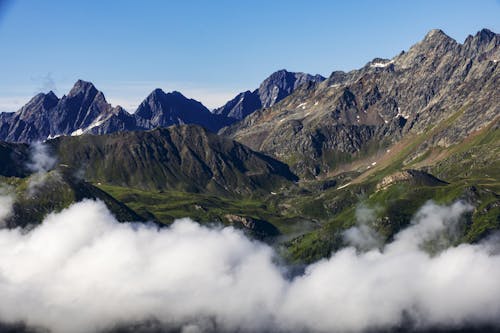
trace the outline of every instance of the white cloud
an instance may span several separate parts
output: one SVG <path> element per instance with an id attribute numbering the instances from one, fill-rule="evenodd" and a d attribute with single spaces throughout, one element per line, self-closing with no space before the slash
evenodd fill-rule
<path id="1" fill-rule="evenodd" d="M 52 75 L 53 74 L 49 72 L 47 74 L 39 76 L 33 76 L 32 75 L 31 80 L 38 85 L 38 87 L 34 93 L 35 94 L 42 92 L 43 93 L 49 93 L 47 92 L 52 91 L 57 94 L 57 90 L 55 81 Z"/>
<path id="2" fill-rule="evenodd" d="M 418 327 L 427 327 L 435 325 L 458 326 L 468 323 L 500 323 L 500 254 L 491 253 L 488 244 L 466 244 L 450 248 L 432 257 L 420 249 L 420 244 L 444 231 L 450 223 L 470 208 L 460 203 L 447 207 L 428 204 L 418 214 L 412 226 L 402 232 L 382 251 L 378 249 L 359 254 L 354 248 L 347 248 L 307 268 L 305 274 L 290 280 L 284 277 L 284 267 L 276 264 L 275 253 L 269 246 L 249 239 L 237 230 L 230 228 L 205 228 L 187 219 L 177 220 L 170 228 L 158 229 L 151 225 L 118 223 L 102 203 L 87 200 L 46 218 L 43 224 L 28 232 L 18 229 L 0 231 L 0 320 L 5 322 L 24 321 L 30 325 L 47 327 L 56 332 L 87 332 L 111 328 L 120 322 L 137 322 L 154 318 L 166 325 L 177 325 L 184 332 L 236 330 L 247 331 L 279 330 L 333 332 L 360 332 L 368 328 L 386 329 L 399 326 L 405 317 L 411 318 Z"/>
<path id="3" fill-rule="evenodd" d="M 344 231 L 343 236 L 345 241 L 349 244 L 361 250 L 368 250 L 379 247 L 383 245 L 383 239 L 372 227 L 371 223 L 376 219 L 377 209 L 365 206 L 366 205 L 360 205 L 356 207 L 355 214 L 357 225 Z"/>
<path id="4" fill-rule="evenodd" d="M 27 165 L 27 166 L 31 171 L 40 173 L 48 171 L 53 168 L 56 162 L 56 158 L 50 154 L 46 145 L 40 142 L 35 142 L 30 145 L 30 160 Z"/>
<path id="5" fill-rule="evenodd" d="M 44 143 L 39 142 L 35 142 L 30 145 L 30 159 L 26 165 L 29 170 L 33 172 L 30 176 L 28 181 L 27 194 L 31 196 L 44 184 L 47 179 L 48 173 L 55 165 L 57 161 L 56 157 L 53 156 L 49 153 L 48 148 Z M 54 172 L 54 176 L 58 176 L 60 175 Z"/>
<path id="6" fill-rule="evenodd" d="M 7 187 L 0 186 L 0 228 L 4 227 L 5 221 L 12 213 L 13 209 L 14 200 L 14 196 L 11 189 Z"/>

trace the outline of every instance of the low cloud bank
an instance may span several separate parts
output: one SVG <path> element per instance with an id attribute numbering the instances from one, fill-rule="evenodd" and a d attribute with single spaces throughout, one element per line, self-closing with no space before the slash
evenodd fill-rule
<path id="1" fill-rule="evenodd" d="M 56 214 L 49 215 L 41 225 L 28 232 L 20 229 L 0 230 L 0 321 L 6 323 L 23 322 L 32 327 L 45 327 L 54 332 L 85 332 L 109 330 L 120 324 L 141 322 L 153 319 L 168 327 L 181 327 L 185 332 L 237 330 L 245 332 L 282 331 L 357 332 L 369 329 L 387 329 L 410 325 L 415 328 L 444 327 L 456 328 L 466 325 L 500 325 L 500 256 L 493 240 L 473 245 L 467 244 L 448 248 L 432 256 L 422 249 L 426 242 L 446 233 L 471 207 L 459 202 L 449 206 L 425 205 L 416 216 L 411 226 L 399 233 L 393 242 L 380 249 L 376 248 L 361 253 L 352 246 L 335 253 L 330 259 L 311 264 L 302 275 L 290 280 L 284 277 L 286 268 L 278 264 L 273 249 L 266 245 L 249 239 L 233 228 L 206 228 L 186 219 L 178 220 L 169 228 L 159 229 L 151 225 L 118 223 L 102 202 L 86 200 Z"/>
<path id="2" fill-rule="evenodd" d="M 4 227 L 5 225 L 5 220 L 12 214 L 13 210 L 13 205 L 15 200 L 14 196 L 9 188 L 0 186 L 0 228 Z"/>
<path id="3" fill-rule="evenodd" d="M 31 196 L 35 194 L 38 190 L 44 184 L 47 179 L 48 172 L 54 167 L 57 161 L 56 157 L 52 155 L 49 151 L 48 146 L 43 143 L 39 142 L 35 142 L 30 145 L 30 159 L 26 166 L 31 172 L 33 172 L 29 179 L 27 194 Z"/>

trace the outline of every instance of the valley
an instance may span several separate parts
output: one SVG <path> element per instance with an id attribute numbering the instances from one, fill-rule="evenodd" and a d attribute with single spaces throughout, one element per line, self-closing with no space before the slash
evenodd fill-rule
<path id="1" fill-rule="evenodd" d="M 7 221 L 8 226 L 23 226 L 41 221 L 47 213 L 60 210 L 84 198 L 102 199 L 120 221 L 151 221 L 165 226 L 180 218 L 189 217 L 201 223 L 231 225 L 280 249 L 292 263 L 310 263 L 325 257 L 344 246 L 343 231 L 357 224 L 359 206 L 373 209 L 371 226 L 386 242 L 409 224 L 416 211 L 430 200 L 444 205 L 462 200 L 476 207 L 453 242 L 476 242 L 500 228 L 500 162 L 498 66 L 500 36 L 484 29 L 460 44 L 438 30 L 433 30 L 420 42 L 391 60 L 376 59 L 360 69 L 346 73 L 335 72 L 328 78 L 284 71 L 275 72 L 253 92 L 243 93 L 214 113 L 177 92 L 164 94 L 159 88 L 150 94 L 134 114 L 109 105 L 102 94 L 90 82 L 78 81 L 68 95 L 59 100 L 53 93 L 37 95 L 17 113 L 0 115 L 0 137 L 8 142 L 0 144 L 2 180 L 16 192 L 15 212 Z M 43 182 L 42 197 L 29 193 L 28 186 L 38 174 L 27 167 L 34 157 L 31 142 L 45 139 L 46 154 L 54 159 Z"/>

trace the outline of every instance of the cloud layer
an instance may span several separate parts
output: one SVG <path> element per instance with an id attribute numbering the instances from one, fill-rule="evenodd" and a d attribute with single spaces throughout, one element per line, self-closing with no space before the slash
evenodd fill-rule
<path id="1" fill-rule="evenodd" d="M 472 324 L 500 324 L 500 256 L 490 243 L 450 247 L 432 257 L 421 249 L 423 243 L 445 233 L 470 207 L 461 203 L 443 207 L 430 203 L 421 209 L 410 227 L 400 233 L 383 250 L 375 249 L 362 253 L 350 247 L 335 253 L 332 257 L 309 266 L 304 274 L 291 280 L 284 277 L 286 268 L 276 263 L 276 255 L 271 247 L 249 239 L 233 228 L 206 228 L 186 219 L 178 220 L 169 228 L 159 229 L 150 225 L 117 222 L 103 203 L 88 200 L 73 205 L 62 212 L 49 215 L 41 225 L 28 232 L 18 229 L 0 231 L 0 322 L 24 322 L 31 326 L 48 328 L 55 332 L 85 332 L 111 329 L 119 323 L 135 323 L 155 318 L 164 325 L 183 327 L 185 331 L 279 331 L 360 332 L 366 329 L 386 329 L 408 324 L 421 328 L 440 326 L 459 327 Z"/>

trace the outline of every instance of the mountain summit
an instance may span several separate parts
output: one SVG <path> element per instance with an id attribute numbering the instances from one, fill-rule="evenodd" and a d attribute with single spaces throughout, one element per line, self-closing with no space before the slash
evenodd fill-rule
<path id="1" fill-rule="evenodd" d="M 52 92 L 45 94 L 41 93 L 32 98 L 28 103 L 15 113 L 0 113 L 0 140 L 15 142 L 28 142 L 41 141 L 63 135 L 77 136 L 83 134 L 105 134 L 120 131 L 143 130 L 182 124 L 194 124 L 202 126 L 214 132 L 230 123 L 226 117 L 213 114 L 198 101 L 187 98 L 177 91 L 166 93 L 159 89 L 155 89 L 140 105 L 135 114 L 130 114 L 119 106 L 113 107 L 106 100 L 105 95 L 90 82 L 82 80 L 78 80 L 67 94 L 60 99 Z"/>
<path id="2" fill-rule="evenodd" d="M 14 113 L 0 113 L 0 140 L 15 142 L 26 142 L 41 141 L 62 135 L 103 134 L 119 131 L 144 130 L 174 125 L 189 124 L 199 125 L 213 132 L 231 124 L 260 108 L 271 106 L 286 97 L 302 84 L 321 81 L 325 79 L 318 75 L 314 76 L 302 73 L 293 73 L 281 70 L 274 73 L 263 82 L 258 89 L 241 93 L 212 114 L 201 102 L 186 97 L 178 91 L 166 93 L 158 88 L 152 91 L 138 107 L 134 114 L 129 113 L 119 106 L 113 107 L 106 100 L 104 94 L 89 81 L 77 80 L 67 95 L 60 99 L 52 92 L 37 95 L 18 111 Z"/>
<path id="3" fill-rule="evenodd" d="M 432 30 L 418 43 L 391 59 L 376 58 L 361 69 L 348 72 L 334 72 L 325 82 L 296 89 L 287 97 L 268 108 L 262 109 L 220 132 L 257 150 L 271 155 L 283 161 L 291 161 L 292 170 L 300 175 L 316 176 L 329 173 L 338 166 L 340 157 L 367 154 L 367 149 L 384 151 L 386 147 L 404 138 L 426 133 L 423 145 L 415 152 L 415 156 L 422 154 L 430 147 L 448 147 L 485 127 L 498 117 L 500 96 L 498 87 L 500 50 L 500 36 L 484 28 L 460 44 L 440 30 Z M 433 132 L 428 130 L 437 124 L 441 124 L 441 129 Z"/>
<path id="4" fill-rule="evenodd" d="M 244 118 L 258 109 L 270 107 L 287 97 L 296 89 L 302 85 L 313 82 L 321 82 L 326 79 L 320 75 L 312 75 L 304 73 L 296 73 L 287 71 L 283 69 L 273 73 L 260 84 L 259 88 L 253 91 L 246 91 L 239 94 L 223 106 L 213 112 L 230 118 L 235 122 Z"/>
<path id="5" fill-rule="evenodd" d="M 188 99 L 179 92 L 175 91 L 167 93 L 160 89 L 155 89 L 139 106 L 136 111 L 135 115 L 144 127 L 152 128 L 159 127 L 167 127 L 172 125 L 189 124 L 196 124 L 204 127 L 212 131 L 216 131 L 228 123 L 223 116 L 213 114 L 201 103 L 193 99 Z"/>

